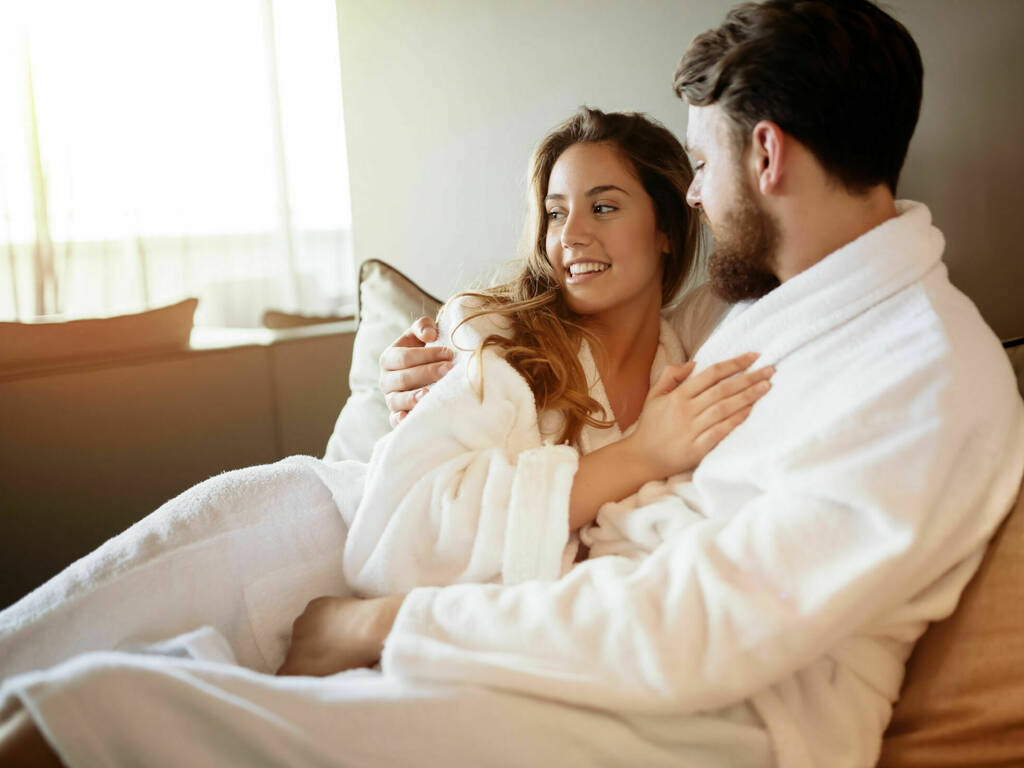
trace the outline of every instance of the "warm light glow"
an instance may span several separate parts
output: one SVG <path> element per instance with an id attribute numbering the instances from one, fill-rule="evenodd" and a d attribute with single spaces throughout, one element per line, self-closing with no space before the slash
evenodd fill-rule
<path id="1" fill-rule="evenodd" d="M 278 218 L 263 31 L 258 0 L 88 0 L 33 0 L 22 5 L 32 64 L 41 143 L 45 149 L 53 238 L 98 239 L 122 235 L 126 225 L 144 235 L 265 231 Z M 332 0 L 276 3 L 278 57 L 291 187 L 299 192 L 295 207 L 303 226 L 320 229 L 349 225 L 336 33 Z M 16 231 L 14 239 L 31 239 L 24 222 L 28 189 L 20 188 L 27 180 L 23 151 L 25 114 L 21 121 L 2 120 L 3 174 Z M 15 25 L 4 25 L 5 64 L 0 98 L 8 115 L 12 106 L 25 110 L 17 73 L 25 63 L 9 61 L 19 44 Z"/>
<path id="2" fill-rule="evenodd" d="M 351 227 L 334 0 L 274 0 L 273 9 L 276 68 L 283 132 L 283 165 L 274 133 L 272 83 L 264 0 L 17 0 L 0 5 L 0 100 L 5 117 L 0 122 L 0 245 L 35 242 L 37 218 L 33 214 L 26 66 L 30 62 L 51 236 L 54 242 L 122 241 L 134 238 L 232 236 L 280 232 L 284 223 L 281 167 L 287 167 L 287 196 L 293 232 L 343 231 Z M 265 263 L 251 265 L 247 278 L 278 271 Z"/>

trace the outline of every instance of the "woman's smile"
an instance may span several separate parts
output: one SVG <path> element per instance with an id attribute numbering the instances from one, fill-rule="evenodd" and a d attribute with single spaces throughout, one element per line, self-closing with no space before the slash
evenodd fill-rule
<path id="1" fill-rule="evenodd" d="M 566 270 L 566 281 L 568 285 L 576 285 L 594 280 L 602 276 L 611 269 L 611 265 L 606 263 L 591 261 L 578 261 L 569 264 Z"/>

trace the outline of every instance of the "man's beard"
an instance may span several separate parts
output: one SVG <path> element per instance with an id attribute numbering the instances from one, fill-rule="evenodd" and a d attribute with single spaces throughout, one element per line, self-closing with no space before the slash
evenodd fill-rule
<path id="1" fill-rule="evenodd" d="M 715 247 L 709 257 L 708 266 L 709 283 L 716 294 L 731 303 L 763 296 L 778 286 L 779 282 L 772 269 L 779 238 L 777 224 L 769 214 L 761 210 L 749 189 L 741 182 L 739 186 L 740 191 L 735 207 L 725 213 L 721 226 L 716 229 L 709 226 L 715 241 Z"/>

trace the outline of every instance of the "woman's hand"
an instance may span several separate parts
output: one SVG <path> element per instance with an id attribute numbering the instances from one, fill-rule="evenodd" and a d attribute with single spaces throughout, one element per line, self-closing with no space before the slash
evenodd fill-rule
<path id="1" fill-rule="evenodd" d="M 666 477 L 694 468 L 721 440 L 747 418 L 754 403 L 769 391 L 775 368 L 767 367 L 744 373 L 759 355 L 749 353 L 711 366 L 697 375 L 691 375 L 694 365 L 668 366 L 648 393 L 635 433 L 627 438 L 648 464 L 656 477 Z"/>
<path id="2" fill-rule="evenodd" d="M 419 318 L 405 333 L 383 352 L 379 360 L 380 371 L 379 384 L 390 412 L 390 422 L 393 427 L 406 417 L 426 392 L 426 387 L 437 381 L 452 368 L 453 352 L 442 346 L 426 347 L 426 343 L 434 341 L 438 338 L 437 326 L 431 318 L 425 316 Z"/>
<path id="3" fill-rule="evenodd" d="M 332 597 L 320 597 L 310 602 L 302 614 L 294 621 L 291 643 L 284 662 L 277 672 L 278 675 L 326 676 L 350 669 L 369 667 L 379 660 L 387 637 L 405 597 L 398 595 L 371 599 Z"/>
<path id="4" fill-rule="evenodd" d="M 773 367 L 742 374 L 757 358 L 757 354 L 748 354 L 715 365 L 692 377 L 693 363 L 667 367 L 649 392 L 635 430 L 630 436 L 581 457 L 570 494 L 569 517 L 570 532 L 594 521 L 601 504 L 624 498 L 648 482 L 665 478 L 694 467 L 710 450 L 747 417 L 754 402 L 768 391 Z"/>

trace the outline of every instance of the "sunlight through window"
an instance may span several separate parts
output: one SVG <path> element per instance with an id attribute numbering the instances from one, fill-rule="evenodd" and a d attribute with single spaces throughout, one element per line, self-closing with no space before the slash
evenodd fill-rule
<path id="1" fill-rule="evenodd" d="M 47 315 L 75 317 L 140 310 L 194 295 L 201 298 L 197 323 L 211 325 L 255 325 L 266 308 L 324 314 L 337 311 L 351 291 L 350 217 L 334 0 L 88 0 L 31 0 L 0 10 L 0 100 L 9 119 L 0 122 L 0 285 L 0 318 L 11 319 Z"/>

